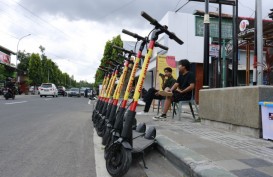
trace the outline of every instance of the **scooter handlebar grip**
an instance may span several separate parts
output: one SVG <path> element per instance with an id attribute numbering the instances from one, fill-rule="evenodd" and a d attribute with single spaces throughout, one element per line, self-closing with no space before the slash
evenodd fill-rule
<path id="1" fill-rule="evenodd" d="M 144 37 L 137 35 L 139 34 L 133 33 L 131 32 L 124 29 L 123 28 L 122 32 L 135 38 L 139 40 L 145 41 L 145 38 Z"/>
<path id="2" fill-rule="evenodd" d="M 123 65 L 121 63 L 113 59 L 108 59 L 111 61 L 119 65 Z"/>
<path id="3" fill-rule="evenodd" d="M 133 37 L 136 38 L 136 34 L 124 29 L 122 31 L 123 33 Z"/>
<path id="4" fill-rule="evenodd" d="M 142 16 L 152 24 L 155 24 L 156 20 L 146 13 L 147 12 L 142 11 L 141 13 L 141 17 Z"/>
<path id="5" fill-rule="evenodd" d="M 167 47 L 156 42 L 155 45 L 155 47 L 158 47 L 164 50 L 168 50 L 168 47 Z"/>
<path id="6" fill-rule="evenodd" d="M 185 43 L 174 34 L 176 33 L 170 32 L 168 33 L 167 33 L 169 37 L 169 38 L 174 40 L 179 44 L 181 45 Z"/>
<path id="7" fill-rule="evenodd" d="M 115 48 L 119 50 L 122 50 L 123 52 L 124 49 L 118 46 L 114 45 L 113 44 L 113 48 Z"/>

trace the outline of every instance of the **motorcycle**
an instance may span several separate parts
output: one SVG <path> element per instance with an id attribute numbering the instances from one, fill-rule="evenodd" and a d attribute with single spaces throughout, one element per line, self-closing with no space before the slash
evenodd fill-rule
<path id="1" fill-rule="evenodd" d="M 10 98 L 15 99 L 15 95 L 12 89 L 10 88 L 5 88 L 3 91 L 3 95 L 6 100 L 8 100 Z"/>

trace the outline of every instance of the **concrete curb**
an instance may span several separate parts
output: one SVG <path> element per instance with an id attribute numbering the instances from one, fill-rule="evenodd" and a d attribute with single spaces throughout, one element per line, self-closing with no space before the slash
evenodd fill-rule
<path id="1" fill-rule="evenodd" d="M 180 169 L 186 174 L 189 176 L 194 177 L 237 177 L 228 171 L 215 165 L 212 161 L 201 155 L 189 149 L 174 142 L 174 141 L 163 135 L 159 135 L 156 137 L 157 143 L 157 149 L 170 161 Z"/>

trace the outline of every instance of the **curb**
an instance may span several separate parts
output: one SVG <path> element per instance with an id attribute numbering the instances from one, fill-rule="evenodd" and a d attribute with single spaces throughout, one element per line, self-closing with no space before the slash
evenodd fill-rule
<path id="1" fill-rule="evenodd" d="M 158 135 L 156 138 L 157 144 L 157 148 L 162 155 L 163 155 L 171 162 L 180 169 L 187 175 L 191 177 L 236 177 L 235 175 L 224 169 L 215 165 L 212 161 L 205 157 L 193 151 L 186 147 L 180 145 L 174 142 L 174 141 L 163 135 Z"/>

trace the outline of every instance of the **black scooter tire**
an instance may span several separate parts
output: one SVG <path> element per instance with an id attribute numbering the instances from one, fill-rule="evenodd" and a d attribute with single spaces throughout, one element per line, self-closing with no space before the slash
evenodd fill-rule
<path id="1" fill-rule="evenodd" d="M 101 119 L 96 127 L 97 132 L 98 136 L 103 137 L 104 133 L 105 133 L 105 128 L 106 126 L 105 119 Z"/>
<path id="2" fill-rule="evenodd" d="M 121 177 L 127 173 L 131 165 L 132 161 L 132 154 L 130 149 L 127 149 L 120 144 L 117 143 L 110 147 L 109 152 L 108 159 L 106 159 L 106 168 L 109 174 L 113 177 Z"/>

